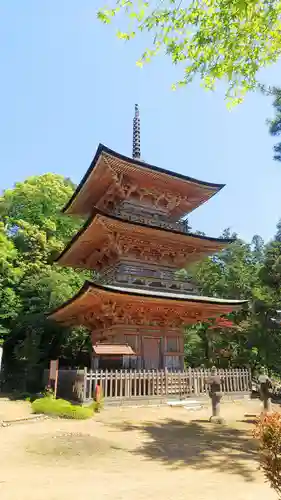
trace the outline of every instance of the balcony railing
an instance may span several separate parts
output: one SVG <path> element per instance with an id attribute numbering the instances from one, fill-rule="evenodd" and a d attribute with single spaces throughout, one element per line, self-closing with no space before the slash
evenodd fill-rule
<path id="1" fill-rule="evenodd" d="M 190 232 L 187 220 L 177 221 L 170 220 L 166 220 L 158 215 L 157 214 L 153 215 L 145 215 L 133 213 L 129 213 L 128 211 L 116 208 L 113 214 L 125 220 L 133 222 L 141 223 L 147 225 L 180 232 L 186 234 Z"/>

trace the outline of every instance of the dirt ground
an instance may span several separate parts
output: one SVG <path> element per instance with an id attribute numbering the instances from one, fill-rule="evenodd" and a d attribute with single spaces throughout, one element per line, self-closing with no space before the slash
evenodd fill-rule
<path id="1" fill-rule="evenodd" d="M 208 423 L 209 408 L 191 412 L 182 408 L 156 407 L 106 409 L 89 421 L 46 420 L 33 423 L 27 423 L 0 429 L 0 500 L 66 500 L 80 497 L 84 500 L 148 500 L 192 500 L 276 500 L 277 496 L 267 485 L 258 469 L 256 445 L 251 436 L 253 415 L 260 412 L 260 403 L 251 401 L 222 404 L 222 411 L 227 423 L 224 427 Z M 4 403 L 0 401 L 0 414 L 4 413 Z M 27 404 L 21 403 L 25 407 L 24 411 L 29 412 Z M 14 411 L 20 413 L 19 404 Z"/>
<path id="2" fill-rule="evenodd" d="M 24 401 L 10 401 L 8 397 L 0 397 L 0 420 L 14 420 L 27 417 L 31 414 L 31 408 L 29 404 Z"/>

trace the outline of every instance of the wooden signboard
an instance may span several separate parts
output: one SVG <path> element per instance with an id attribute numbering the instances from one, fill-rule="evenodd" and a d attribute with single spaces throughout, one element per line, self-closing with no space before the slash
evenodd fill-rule
<path id="1" fill-rule="evenodd" d="M 54 397 L 56 397 L 57 393 L 58 374 L 58 368 L 59 364 L 58 360 L 52 360 L 50 361 L 49 376 L 49 384 L 52 389 L 53 387 L 54 393 Z"/>
<path id="2" fill-rule="evenodd" d="M 0 346 L 0 372 L 1 374 L 2 362 L 3 348 L 4 347 Z"/>
<path id="3" fill-rule="evenodd" d="M 3 348 L 0 344 L 0 392 L 1 390 L 1 384 L 2 378 L 1 374 L 2 370 L 2 360 L 3 352 Z"/>

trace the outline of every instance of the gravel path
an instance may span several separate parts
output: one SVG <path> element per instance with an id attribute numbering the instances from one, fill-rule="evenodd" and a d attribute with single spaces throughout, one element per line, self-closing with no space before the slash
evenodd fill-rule
<path id="1" fill-rule="evenodd" d="M 264 481 L 262 475 L 258 470 L 256 445 L 251 436 L 253 414 L 259 411 L 259 403 L 253 402 L 225 403 L 221 408 L 228 423 L 224 426 L 215 426 L 208 423 L 209 409 L 191 412 L 184 409 L 163 407 L 110 409 L 105 410 L 90 421 L 73 421 L 49 420 L 0 429 L 1 444 L 0 471 L 0 500 L 66 500 L 80 497 L 84 500 L 141 500 L 145 499 L 162 500 L 215 500 L 220 499 L 231 500 L 276 500 L 277 496 Z"/>

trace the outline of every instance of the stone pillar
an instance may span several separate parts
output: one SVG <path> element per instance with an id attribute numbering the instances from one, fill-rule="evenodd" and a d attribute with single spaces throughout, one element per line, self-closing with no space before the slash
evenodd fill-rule
<path id="1" fill-rule="evenodd" d="M 264 369 L 262 369 L 258 380 L 259 384 L 260 398 L 263 404 L 263 413 L 267 413 L 271 412 L 271 394 L 270 390 L 272 386 L 271 380 L 269 378 L 266 374 Z"/>
<path id="2" fill-rule="evenodd" d="M 260 398 L 262 402 L 263 406 L 263 411 L 264 413 L 268 413 L 271 412 L 271 395 L 266 384 L 261 383 L 260 386 Z"/>
<path id="3" fill-rule="evenodd" d="M 263 400 L 263 407 L 264 413 L 270 413 L 272 408 L 271 405 L 271 399 L 268 395 L 264 395 Z"/>
<path id="4" fill-rule="evenodd" d="M 209 389 L 209 396 L 211 400 L 212 411 L 212 415 L 209 420 L 210 422 L 222 424 L 224 421 L 220 414 L 220 404 L 223 394 L 221 390 L 221 379 L 217 372 L 216 368 L 212 367 L 211 371 L 211 375 L 206 380 L 207 385 L 208 383 Z"/>
<path id="5" fill-rule="evenodd" d="M 220 415 L 220 402 L 222 398 L 222 393 L 220 392 L 216 392 L 214 393 L 210 393 L 211 402 L 212 406 L 212 416 L 210 417 L 210 421 L 212 422 L 216 422 L 221 423 L 222 419 Z"/>

